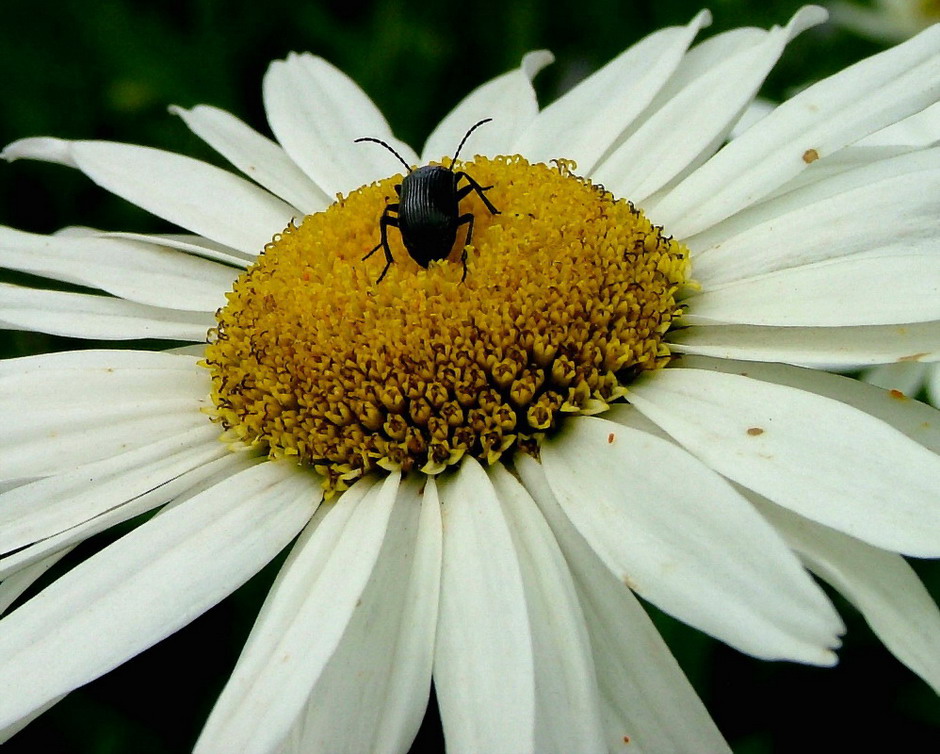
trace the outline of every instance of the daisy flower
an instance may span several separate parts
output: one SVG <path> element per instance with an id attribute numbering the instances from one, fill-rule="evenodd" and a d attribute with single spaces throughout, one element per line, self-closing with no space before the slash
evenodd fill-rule
<path id="1" fill-rule="evenodd" d="M 82 286 L 93 293 L 0 286 L 0 322 L 7 327 L 92 339 L 153 339 L 193 345 L 165 350 L 83 350 L 0 361 L 2 416 L 0 605 L 9 606 L 79 542 L 131 519 L 145 521 L 17 606 L 0 623 L 0 727 L 8 737 L 68 693 L 169 635 L 232 592 L 285 548 L 290 549 L 236 666 L 196 744 L 196 752 L 406 751 L 422 720 L 433 678 L 449 752 L 729 751 L 634 594 L 752 657 L 831 666 L 844 625 L 810 571 L 854 602 L 892 653 L 940 689 L 940 613 L 903 557 L 940 555 L 940 415 L 932 408 L 812 367 L 937 357 L 940 273 L 937 215 L 940 148 L 912 143 L 885 151 L 865 141 L 935 106 L 940 92 L 940 27 L 818 82 L 727 143 L 729 134 L 791 38 L 826 18 L 821 8 L 805 7 L 785 27 L 737 29 L 692 45 L 710 15 L 649 35 L 550 106 L 539 109 L 530 81 L 552 58 L 542 51 L 469 94 L 431 134 L 420 157 L 400 140 L 357 84 L 323 60 L 305 53 L 272 63 L 262 87 L 273 142 L 226 112 L 207 106 L 173 112 L 248 178 L 179 155 L 120 143 L 29 138 L 8 145 L 3 156 L 60 162 L 184 231 L 152 236 L 71 227 L 49 237 L 0 229 L 0 262 L 8 268 Z M 454 248 L 423 241 L 427 267 L 417 264 L 415 219 L 433 197 L 409 206 L 400 185 L 434 160 L 460 207 L 444 223 L 457 224 Z"/>

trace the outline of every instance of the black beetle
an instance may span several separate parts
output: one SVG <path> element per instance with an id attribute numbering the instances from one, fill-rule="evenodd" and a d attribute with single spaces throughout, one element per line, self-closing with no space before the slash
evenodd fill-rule
<path id="1" fill-rule="evenodd" d="M 356 142 L 370 141 L 382 145 L 396 156 L 408 170 L 401 183 L 394 187 L 400 202 L 387 204 L 379 222 L 381 235 L 380 243 L 363 257 L 363 261 L 380 249 L 384 249 L 386 264 L 376 283 L 381 282 L 394 260 L 389 247 L 387 235 L 388 226 L 397 227 L 408 253 L 416 263 L 425 269 L 431 261 L 444 259 L 448 256 L 455 241 L 458 227 L 464 224 L 468 226 L 465 246 L 471 242 L 474 218 L 472 213 L 459 214 L 459 201 L 474 190 L 492 214 L 500 214 L 483 193 L 493 186 L 482 187 L 464 171 L 453 172 L 453 166 L 466 140 L 475 129 L 493 119 L 487 118 L 478 122 L 468 130 L 459 145 L 449 168 L 429 164 L 413 170 L 398 153 L 384 141 L 369 137 L 358 138 Z M 462 282 L 466 276 L 466 248 L 461 255 L 463 270 Z M 457 188 L 461 179 L 465 179 L 469 185 Z"/>

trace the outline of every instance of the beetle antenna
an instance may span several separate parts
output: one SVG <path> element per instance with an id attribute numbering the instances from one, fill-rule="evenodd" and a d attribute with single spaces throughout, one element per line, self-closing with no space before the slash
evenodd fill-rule
<path id="1" fill-rule="evenodd" d="M 462 148 L 471 134 L 480 126 L 493 120 L 492 118 L 486 118 L 481 120 L 472 126 L 466 133 L 459 145 L 451 163 L 450 169 L 453 171 L 453 166 L 457 159 Z"/>
<path id="2" fill-rule="evenodd" d="M 412 168 L 408 164 L 397 151 L 384 141 L 371 137 L 362 137 L 354 140 L 354 142 L 373 142 L 382 145 L 389 151 L 396 156 L 410 174 L 412 172 Z"/>

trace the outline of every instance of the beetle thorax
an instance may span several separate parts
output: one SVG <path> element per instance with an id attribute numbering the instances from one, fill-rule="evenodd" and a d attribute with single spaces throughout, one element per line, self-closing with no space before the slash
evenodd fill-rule
<path id="1" fill-rule="evenodd" d="M 405 177 L 401 185 L 401 205 L 403 210 L 420 214 L 420 210 L 427 208 L 428 214 L 432 214 L 435 210 L 450 218 L 456 211 L 457 205 L 456 191 L 457 175 L 449 169 L 436 165 L 426 165 L 416 169 Z"/>
<path id="2" fill-rule="evenodd" d="M 413 259 L 422 266 L 435 259 L 446 257 L 456 238 L 456 221 L 458 210 L 455 173 L 441 166 L 428 165 L 417 168 L 403 179 L 400 188 L 400 200 L 399 219 L 403 240 Z"/>

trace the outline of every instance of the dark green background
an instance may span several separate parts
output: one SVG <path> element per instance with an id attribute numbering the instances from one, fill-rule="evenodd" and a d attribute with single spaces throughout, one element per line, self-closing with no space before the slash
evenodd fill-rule
<path id="1" fill-rule="evenodd" d="M 515 66 L 525 51 L 546 46 L 558 59 L 536 82 L 543 103 L 647 33 L 665 25 L 687 23 L 700 4 L 676 0 L 658 2 L 493 0 L 433 4 L 339 0 L 325 2 L 178 0 L 169 2 L 4 0 L 0 20 L 0 144 L 31 135 L 111 139 L 166 148 L 225 164 L 165 109 L 168 104 L 210 103 L 228 109 L 267 133 L 259 89 L 267 63 L 293 50 L 321 54 L 355 78 L 383 109 L 397 134 L 418 148 L 435 123 L 471 88 Z M 936 696 L 883 649 L 856 612 L 837 600 L 849 628 L 838 669 L 828 670 L 751 660 L 661 615 L 655 616 L 661 629 L 736 752 L 921 751 L 923 736 L 936 742 L 940 726 Z M 5 752 L 158 753 L 187 752 L 233 664 L 276 568 L 274 563 L 238 593 L 176 635 L 66 699 L 7 744 Z M 111 229 L 166 230 L 162 222 L 100 190 L 74 170 L 40 163 L 0 164 L 0 223 L 35 232 L 50 232 L 71 223 Z M 763 91 L 774 98 L 879 50 L 877 46 L 827 26 L 804 34 L 789 49 Z M 716 21 L 705 35 L 736 26 L 784 23 L 801 3 L 778 0 L 756 3 L 719 0 L 710 5 Z M 0 356 L 81 347 L 76 341 L 30 333 L 0 333 Z M 940 591 L 940 568 L 932 562 L 918 567 L 936 596 Z M 119 535 L 114 533 L 79 548 L 66 566 Z M 427 723 L 421 740 L 440 745 L 434 720 Z"/>

